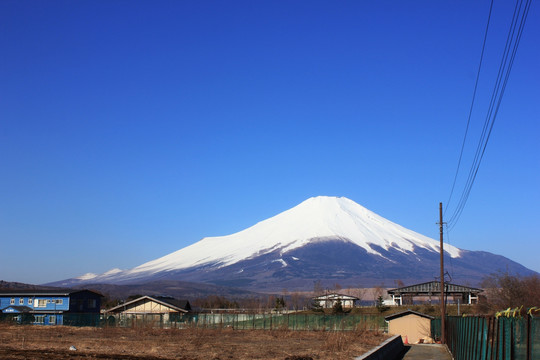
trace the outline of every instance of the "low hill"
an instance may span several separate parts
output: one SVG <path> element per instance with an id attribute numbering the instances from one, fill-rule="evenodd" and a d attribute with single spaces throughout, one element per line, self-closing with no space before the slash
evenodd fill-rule
<path id="1" fill-rule="evenodd" d="M 125 299 L 132 295 L 145 295 L 168 296 L 175 298 L 190 299 L 203 298 L 212 295 L 222 296 L 228 298 L 239 299 L 255 297 L 260 297 L 262 294 L 235 288 L 208 284 L 169 280 L 164 280 L 160 281 L 154 281 L 140 284 L 126 285 L 102 284 L 79 284 L 72 287 L 78 289 L 88 289 L 97 291 L 112 299 Z"/>

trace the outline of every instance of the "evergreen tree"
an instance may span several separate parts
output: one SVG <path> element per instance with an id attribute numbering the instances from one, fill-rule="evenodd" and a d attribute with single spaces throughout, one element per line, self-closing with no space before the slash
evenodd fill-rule
<path id="1" fill-rule="evenodd" d="M 276 297 L 275 301 L 275 305 L 274 309 L 277 311 L 284 309 L 286 305 L 285 301 L 283 297 Z"/>
<path id="2" fill-rule="evenodd" d="M 377 299 L 376 306 L 377 310 L 381 313 L 389 309 L 389 307 L 385 305 L 384 306 L 384 301 L 382 296 L 379 296 Z"/>
<path id="3" fill-rule="evenodd" d="M 344 312 L 341 301 L 339 300 L 333 305 L 332 312 L 334 314 L 340 314 Z"/>
<path id="4" fill-rule="evenodd" d="M 313 300 L 312 301 L 310 305 L 310 309 L 315 312 L 322 312 L 324 311 L 322 306 L 319 301 Z"/>

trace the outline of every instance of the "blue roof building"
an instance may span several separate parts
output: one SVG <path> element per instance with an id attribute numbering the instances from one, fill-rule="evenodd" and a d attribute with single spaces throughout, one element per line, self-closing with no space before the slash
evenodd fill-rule
<path id="1" fill-rule="evenodd" d="M 64 324 L 65 314 L 99 314 L 103 295 L 90 290 L 61 289 L 55 290 L 11 290 L 0 290 L 0 312 L 7 315 L 10 314 L 19 322 L 26 322 L 35 324 L 48 325 Z"/>

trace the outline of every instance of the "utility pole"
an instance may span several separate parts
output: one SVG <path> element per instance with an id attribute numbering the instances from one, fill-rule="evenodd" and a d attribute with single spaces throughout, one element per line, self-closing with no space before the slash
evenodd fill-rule
<path id="1" fill-rule="evenodd" d="M 443 239 L 443 218 L 442 201 L 439 205 L 439 214 L 440 220 L 439 218 L 440 234 L 440 293 L 441 315 L 441 343 L 444 344 L 446 343 L 445 324 L 445 310 L 444 287 L 444 262 Z"/>

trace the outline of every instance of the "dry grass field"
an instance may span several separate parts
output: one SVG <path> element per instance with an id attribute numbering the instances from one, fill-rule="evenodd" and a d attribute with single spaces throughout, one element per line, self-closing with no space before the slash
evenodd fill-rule
<path id="1" fill-rule="evenodd" d="M 313 359 L 352 359 L 384 341 L 387 336 L 383 334 L 360 329 L 356 331 L 344 332 L 271 330 L 196 329 L 182 329 L 124 328 L 81 328 L 61 326 L 30 326 L 0 325 L 0 359 L 145 359 L 218 360 L 233 359 L 237 360 L 258 359 L 302 360 Z M 72 345 L 78 350 L 68 350 Z"/>

